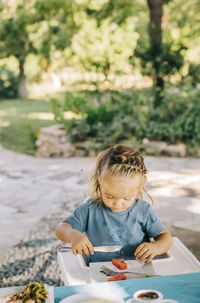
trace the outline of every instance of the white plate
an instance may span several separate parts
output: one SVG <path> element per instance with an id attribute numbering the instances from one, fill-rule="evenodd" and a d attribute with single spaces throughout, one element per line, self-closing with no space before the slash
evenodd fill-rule
<path id="1" fill-rule="evenodd" d="M 21 286 L 17 286 L 15 287 L 10 287 L 0 288 L 0 296 L 6 296 L 16 293 L 20 291 L 25 287 Z"/>
<path id="2" fill-rule="evenodd" d="M 0 296 L 8 296 L 12 294 L 14 294 L 21 291 L 25 286 L 16 286 L 14 287 L 10 287 L 0 288 Z M 53 286 L 49 286 L 45 284 L 45 287 L 48 292 L 48 297 L 46 301 L 46 303 L 54 303 L 54 288 Z"/>
<path id="3" fill-rule="evenodd" d="M 109 303 L 124 303 L 124 300 L 118 297 L 112 295 L 99 293 L 80 293 L 82 294 L 77 294 L 70 296 L 66 298 L 59 302 L 62 303 L 81 303 L 89 301 L 98 300 L 108 300 Z"/>

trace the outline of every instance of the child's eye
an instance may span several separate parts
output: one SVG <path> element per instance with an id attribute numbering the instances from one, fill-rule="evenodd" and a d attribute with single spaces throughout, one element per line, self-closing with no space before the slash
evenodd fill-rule
<path id="1" fill-rule="evenodd" d="M 128 197 L 126 198 L 123 199 L 127 201 L 128 201 L 132 198 Z"/>
<path id="2" fill-rule="evenodd" d="M 108 199 L 112 199 L 114 197 L 110 196 L 107 196 Z"/>

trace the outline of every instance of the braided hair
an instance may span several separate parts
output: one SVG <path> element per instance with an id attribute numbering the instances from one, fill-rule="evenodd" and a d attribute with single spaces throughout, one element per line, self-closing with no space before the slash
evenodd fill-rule
<path id="1" fill-rule="evenodd" d="M 122 144 L 118 144 L 105 150 L 100 153 L 97 157 L 96 165 L 90 178 L 89 187 L 88 191 L 91 197 L 100 202 L 101 198 L 100 187 L 99 181 L 102 174 L 109 172 L 111 175 L 118 176 L 129 176 L 131 177 L 137 174 L 141 175 L 143 182 L 142 190 L 145 192 L 152 202 L 152 204 L 154 203 L 153 199 L 147 192 L 144 186 L 146 179 L 147 170 L 144 163 L 144 159 L 142 155 L 132 147 L 127 145 Z M 138 198 L 142 198 L 142 191 L 141 191 Z"/>

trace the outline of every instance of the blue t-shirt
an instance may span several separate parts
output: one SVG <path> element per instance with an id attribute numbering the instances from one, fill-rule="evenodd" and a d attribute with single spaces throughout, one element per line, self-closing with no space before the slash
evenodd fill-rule
<path id="1" fill-rule="evenodd" d="M 134 253 L 137 247 L 143 242 L 149 242 L 151 238 L 155 237 L 164 230 L 164 226 L 154 213 L 149 203 L 143 200 L 138 199 L 133 203 L 131 207 L 124 211 L 120 212 L 114 212 L 107 207 L 103 202 L 98 204 L 95 200 L 89 198 L 75 210 L 73 214 L 65 220 L 75 229 L 86 234 L 93 246 L 123 245 L 120 251 L 114 252 L 96 252 L 92 255 L 89 255 L 88 262 L 94 262 L 109 261 L 113 258 L 135 259 Z"/>

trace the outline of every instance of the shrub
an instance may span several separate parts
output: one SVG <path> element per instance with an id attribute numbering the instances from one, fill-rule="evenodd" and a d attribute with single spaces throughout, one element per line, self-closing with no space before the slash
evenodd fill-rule
<path id="1" fill-rule="evenodd" d="M 169 89 L 165 95 L 163 102 L 159 108 L 155 110 L 150 110 L 149 115 L 148 123 L 144 129 L 144 134 L 147 138 L 152 139 L 167 141 L 169 143 L 174 143 L 181 142 L 185 143 L 194 142 L 200 142 L 200 105 L 199 101 L 200 97 L 200 91 L 196 89 L 185 89 L 181 88 L 176 94 L 175 90 Z"/>
<path id="2" fill-rule="evenodd" d="M 18 96 L 18 77 L 12 72 L 5 68 L 6 67 L 1 66 L 0 69 L 0 98 L 14 98 Z"/>
<path id="3" fill-rule="evenodd" d="M 144 119 L 142 111 L 145 109 L 145 105 L 138 116 L 138 111 L 143 101 L 142 98 L 138 97 L 134 98 L 132 93 L 125 92 L 125 93 L 114 91 L 103 93 L 97 91 L 95 92 L 81 92 L 78 96 L 67 93 L 65 101 L 60 101 L 52 100 L 52 107 L 57 121 L 63 123 L 67 129 L 69 135 L 72 142 L 91 140 L 98 143 L 99 149 L 104 148 L 123 140 L 130 140 L 131 137 L 141 136 L 141 130 L 140 121 Z M 64 111 L 72 111 L 76 114 L 79 114 L 82 118 L 78 119 L 65 120 L 63 114 Z M 137 133 L 136 136 L 133 134 Z"/>
<path id="4" fill-rule="evenodd" d="M 199 103 L 200 93 L 197 89 L 175 88 L 170 86 L 166 88 L 163 101 L 160 107 L 156 109 L 153 108 L 152 88 L 141 91 L 120 91 L 95 92 L 67 93 L 65 101 L 52 100 L 52 107 L 55 114 L 56 120 L 64 124 L 67 129 L 71 142 L 90 142 L 94 149 L 99 150 L 120 142 L 123 142 L 134 145 L 138 148 L 140 148 L 142 140 L 145 137 L 151 140 L 162 140 L 173 144 L 181 142 L 188 144 L 200 144 L 200 105 Z M 71 111 L 80 117 L 68 120 L 64 119 L 64 111 Z"/>

